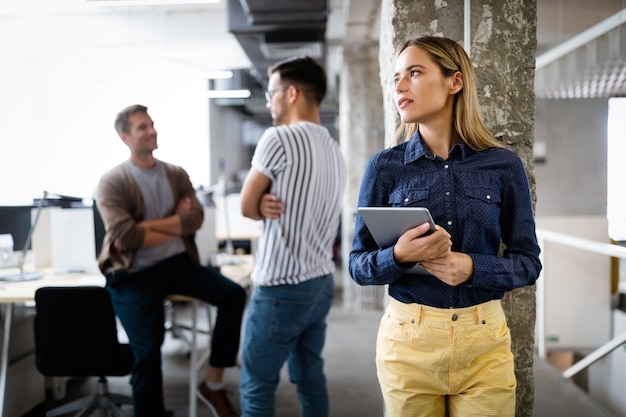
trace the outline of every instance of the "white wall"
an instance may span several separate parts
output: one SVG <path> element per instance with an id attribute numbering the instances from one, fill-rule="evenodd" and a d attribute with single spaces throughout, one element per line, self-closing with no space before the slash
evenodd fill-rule
<path id="1" fill-rule="evenodd" d="M 537 216 L 576 216 L 580 215 L 605 216 L 607 200 L 607 133 L 608 99 L 588 99 L 566 100 L 536 100 L 535 140 L 546 143 L 546 163 L 536 163 L 535 170 L 537 185 Z"/>
<path id="2" fill-rule="evenodd" d="M 140 103 L 148 106 L 159 134 L 157 157 L 184 166 L 196 186 L 209 184 L 209 133 L 206 71 L 239 67 L 248 60 L 235 40 L 228 32 L 223 12 L 199 11 L 160 12 L 149 8 L 139 10 L 109 11 L 98 13 L 5 16 L 0 13 L 0 154 L 0 204 L 29 203 L 45 189 L 52 192 L 90 198 L 102 172 L 127 158 L 127 150 L 111 126 L 117 111 L 130 104 Z"/>
<path id="3" fill-rule="evenodd" d="M 547 349 L 557 349 L 579 351 L 585 351 L 599 347 L 611 338 L 611 257 L 584 250 L 575 248 L 558 243 L 547 241 L 542 248 L 543 268 L 541 281 L 536 284 L 545 288 L 545 332 Z M 607 218 L 604 216 L 536 216 L 537 227 L 543 229 L 605 244 L 609 243 Z M 541 320 L 540 313 L 537 320 Z"/>
<path id="4" fill-rule="evenodd" d="M 243 121 L 250 118 L 234 108 L 230 107 L 219 106 L 211 102 L 209 107 L 210 141 L 209 145 L 211 157 L 209 176 L 211 184 L 216 184 L 222 175 L 227 182 L 233 182 L 241 170 L 248 168 L 250 163 L 249 150 L 248 146 L 243 142 Z"/>

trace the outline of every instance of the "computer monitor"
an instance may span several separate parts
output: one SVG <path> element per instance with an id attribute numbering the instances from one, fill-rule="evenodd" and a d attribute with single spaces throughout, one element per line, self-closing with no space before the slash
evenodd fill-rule
<path id="1" fill-rule="evenodd" d="M 25 205 L 21 206 L 0 206 L 0 234 L 11 234 L 13 239 L 13 250 L 16 252 L 22 251 L 27 240 L 30 228 L 31 228 L 31 213 L 34 206 L 30 205 Z M 32 243 L 29 243 L 27 249 L 32 249 Z"/>

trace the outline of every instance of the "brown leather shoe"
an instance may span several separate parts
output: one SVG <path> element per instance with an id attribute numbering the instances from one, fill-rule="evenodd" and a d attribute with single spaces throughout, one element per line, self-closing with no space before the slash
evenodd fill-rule
<path id="1" fill-rule="evenodd" d="M 237 417 L 236 413 L 227 397 L 225 389 L 216 390 L 212 390 L 207 387 L 204 381 L 199 384 L 197 391 L 198 396 L 210 409 L 214 417 Z"/>

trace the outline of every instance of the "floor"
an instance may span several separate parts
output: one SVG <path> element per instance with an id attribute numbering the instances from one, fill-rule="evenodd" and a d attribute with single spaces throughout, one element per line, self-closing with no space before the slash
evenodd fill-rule
<path id="1" fill-rule="evenodd" d="M 330 311 L 325 356 L 332 417 L 382 417 L 384 413 L 373 360 L 376 333 L 380 312 L 375 311 L 354 313 L 344 311 L 339 304 Z M 544 361 L 536 359 L 535 363 L 536 397 L 534 417 L 613 417 L 600 408 L 574 384 L 563 379 L 558 372 Z M 169 331 L 163 349 L 166 404 L 179 417 L 188 416 L 188 347 L 181 338 L 173 338 Z M 284 373 L 276 395 L 276 417 L 298 417 L 298 406 L 294 388 Z M 67 385 L 68 399 L 87 393 L 93 388 L 94 380 L 69 380 Z M 227 370 L 226 385 L 234 404 L 238 410 L 237 395 L 238 368 Z M 128 378 L 110 378 L 109 387 L 113 392 L 130 393 Z M 22 417 L 40 417 L 45 415 L 45 410 L 61 403 L 50 399 L 34 408 Z M 199 402 L 197 416 L 210 417 L 208 408 Z M 206 345 L 208 338 L 201 335 L 199 345 Z M 129 406 L 125 410 L 126 416 L 132 416 L 132 410 Z"/>

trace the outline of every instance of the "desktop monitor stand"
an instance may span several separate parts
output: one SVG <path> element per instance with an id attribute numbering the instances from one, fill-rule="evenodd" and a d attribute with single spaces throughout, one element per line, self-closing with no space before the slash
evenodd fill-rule
<path id="1" fill-rule="evenodd" d="M 37 272 L 24 272 L 24 263 L 33 232 L 37 224 L 45 201 L 47 196 L 48 192 L 44 190 L 43 197 L 39 202 L 35 218 L 29 230 L 18 265 L 20 272 L 17 274 L 1 277 L 0 278 L 1 281 L 10 281 L 8 282 L 23 281 L 34 280 L 42 278 L 44 274 Z"/>
<path id="2" fill-rule="evenodd" d="M 14 282 L 19 281 L 25 281 L 41 279 L 43 277 L 43 273 L 37 272 L 27 272 L 23 271 L 19 273 L 7 276 L 0 277 L 0 281 Z"/>

